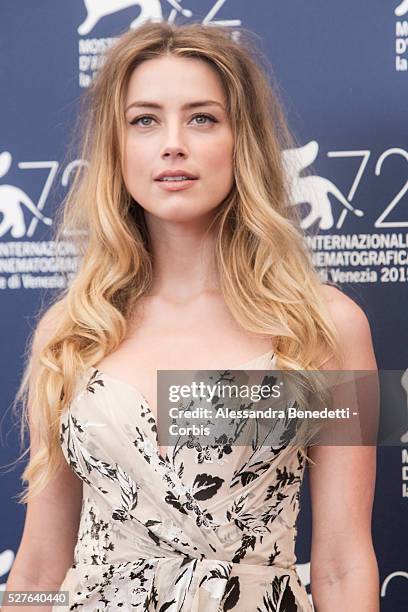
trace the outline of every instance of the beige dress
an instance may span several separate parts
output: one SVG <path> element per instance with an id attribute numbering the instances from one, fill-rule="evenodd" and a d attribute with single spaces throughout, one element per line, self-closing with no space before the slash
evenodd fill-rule
<path id="1" fill-rule="evenodd" d="M 295 543 L 300 491 L 305 463 L 301 454 L 289 445 L 248 447 L 225 444 L 215 446 L 185 445 L 161 457 L 157 443 L 156 420 L 146 400 L 134 386 L 91 367 L 78 381 L 74 399 L 60 420 L 60 440 L 65 458 L 73 470 L 83 481 L 83 498 L 81 518 L 72 566 L 68 570 L 60 589 L 69 591 L 69 606 L 53 606 L 53 612 L 65 610 L 103 611 L 218 612 L 310 612 L 313 607 L 296 571 Z M 268 369 L 274 367 L 275 357 L 271 351 L 242 365 L 241 369 Z"/>

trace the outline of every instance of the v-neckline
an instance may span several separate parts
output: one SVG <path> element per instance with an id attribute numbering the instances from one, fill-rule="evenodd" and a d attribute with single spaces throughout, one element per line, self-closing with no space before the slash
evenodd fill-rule
<path id="1" fill-rule="evenodd" d="M 109 379 L 126 388 L 137 397 L 142 400 L 142 401 L 152 417 L 156 428 L 156 435 L 157 437 L 158 427 L 157 417 L 151 407 L 149 402 L 139 388 L 132 384 L 106 372 L 98 367 L 90 366 L 88 372 L 97 372 L 103 377 Z M 233 368 L 228 368 L 229 371 L 244 369 L 247 365 L 266 357 L 270 355 L 267 363 L 271 363 L 275 354 L 274 348 L 264 353 L 245 362 L 240 365 Z M 157 439 L 155 442 L 156 450 L 158 457 L 165 463 L 171 466 L 167 451 L 168 447 L 166 447 L 166 452 L 164 458 L 163 456 Z"/>
<path id="2" fill-rule="evenodd" d="M 137 386 L 122 379 L 105 371 L 99 367 L 94 366 L 90 366 L 88 371 L 98 371 L 101 375 L 114 381 L 126 387 L 131 389 L 135 393 L 141 397 L 147 405 L 151 413 L 153 414 L 153 412 L 150 408 L 150 404 Z M 264 353 L 248 360 L 237 366 L 233 368 L 227 368 L 230 371 L 244 369 L 244 367 L 267 356 L 270 355 L 269 363 L 271 362 L 275 354 L 274 350 L 272 349 Z M 212 368 L 218 370 L 226 370 L 226 368 L 222 369 L 220 368 Z"/>

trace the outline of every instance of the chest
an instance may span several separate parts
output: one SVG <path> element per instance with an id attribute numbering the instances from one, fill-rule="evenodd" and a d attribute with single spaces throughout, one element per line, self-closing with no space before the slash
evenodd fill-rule
<path id="1" fill-rule="evenodd" d="M 245 363 L 272 349 L 272 342 L 270 337 L 253 334 L 245 330 L 235 321 L 222 299 L 214 296 L 208 296 L 186 305 L 168 305 L 159 300 L 147 300 L 143 301 L 132 319 L 126 337 L 116 349 L 96 364 L 98 369 L 137 388 L 153 408 L 157 403 L 157 370 L 224 369 L 239 368 Z"/>

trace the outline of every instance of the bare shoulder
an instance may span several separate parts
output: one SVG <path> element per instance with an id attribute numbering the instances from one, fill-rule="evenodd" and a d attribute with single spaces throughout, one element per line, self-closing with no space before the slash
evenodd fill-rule
<path id="1" fill-rule="evenodd" d="M 321 288 L 324 299 L 336 326 L 341 328 L 343 333 L 349 330 L 356 331 L 356 328 L 363 330 L 369 327 L 368 317 L 362 308 L 352 299 L 336 287 L 324 284 Z"/>
<path id="2" fill-rule="evenodd" d="M 347 315 L 352 315 L 363 318 L 366 317 L 363 309 L 351 298 L 342 291 L 336 287 L 331 285 L 323 284 L 321 287 L 322 294 L 329 308 L 334 311 L 338 310 L 339 312 L 345 310 Z"/>
<path id="3" fill-rule="evenodd" d="M 358 304 L 339 289 L 330 285 L 323 284 L 321 287 L 322 294 L 331 316 L 339 335 L 345 359 L 345 367 L 348 369 L 376 369 L 375 359 L 373 350 L 371 329 L 368 317 L 364 310 Z"/>

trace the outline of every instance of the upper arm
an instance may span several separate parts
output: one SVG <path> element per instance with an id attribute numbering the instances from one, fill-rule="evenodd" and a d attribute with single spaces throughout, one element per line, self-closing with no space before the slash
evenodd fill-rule
<path id="1" fill-rule="evenodd" d="M 309 467 L 309 477 L 312 508 L 312 575 L 319 576 L 323 572 L 338 572 L 360 563 L 365 555 L 372 553 L 371 526 L 371 516 L 375 484 L 376 462 L 376 446 L 325 446 L 310 447 L 309 455 L 316 464 Z M 362 309 L 349 298 L 336 289 L 328 288 L 326 295 L 329 309 L 340 336 L 345 358 L 343 370 L 377 370 L 369 323 Z"/>
<path id="2" fill-rule="evenodd" d="M 82 501 L 82 482 L 63 459 L 62 464 L 54 477 L 43 490 L 27 502 L 26 517 L 21 542 L 11 572 L 19 580 L 24 580 L 44 586 L 59 586 L 67 570 L 73 561 L 73 555 L 79 523 Z M 32 385 L 38 371 L 38 353 L 48 340 L 54 324 L 53 316 L 48 312 L 39 323 L 35 333 L 32 350 L 33 367 L 29 381 L 28 413 L 30 428 L 30 458 L 34 456 L 39 447 L 38 434 L 32 423 Z"/>

